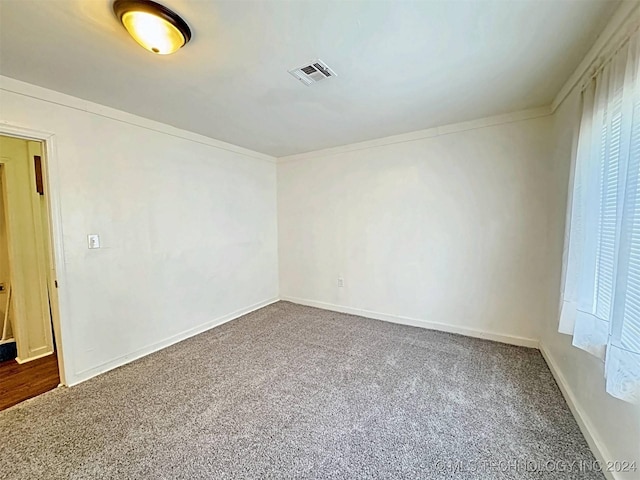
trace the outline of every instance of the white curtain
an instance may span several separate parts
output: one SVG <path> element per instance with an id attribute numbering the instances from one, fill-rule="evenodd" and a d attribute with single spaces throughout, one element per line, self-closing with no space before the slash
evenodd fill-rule
<path id="1" fill-rule="evenodd" d="M 565 244 L 565 268 L 559 332 L 573 334 L 573 345 L 589 352 L 605 361 L 606 389 L 611 395 L 633 403 L 640 403 L 640 32 L 635 32 L 583 90 L 583 108 L 577 151 L 571 177 L 571 193 Z"/>

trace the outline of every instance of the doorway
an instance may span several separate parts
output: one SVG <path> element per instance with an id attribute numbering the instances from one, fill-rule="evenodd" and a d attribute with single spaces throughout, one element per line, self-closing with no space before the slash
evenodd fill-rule
<path id="1" fill-rule="evenodd" d="M 47 195 L 44 147 L 43 142 L 0 135 L 0 333 L 0 410 L 57 387 L 60 383 L 60 372 L 54 336 L 53 318 L 57 313 L 57 284 L 53 262 L 49 207 Z"/>

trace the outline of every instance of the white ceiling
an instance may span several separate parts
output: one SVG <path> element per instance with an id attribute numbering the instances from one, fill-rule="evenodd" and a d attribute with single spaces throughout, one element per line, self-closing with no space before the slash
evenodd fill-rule
<path id="1" fill-rule="evenodd" d="M 193 41 L 173 56 L 155 56 L 138 46 L 114 18 L 109 0 L 0 0 L 0 74 L 12 77 L 278 157 L 549 104 L 580 61 L 620 2 L 601 0 L 559 1 L 522 0 L 476 1 L 225 1 L 163 0 L 164 4 L 181 14 L 193 29 Z M 287 70 L 319 57 L 337 72 L 338 77 L 307 87 L 288 74 Z"/>

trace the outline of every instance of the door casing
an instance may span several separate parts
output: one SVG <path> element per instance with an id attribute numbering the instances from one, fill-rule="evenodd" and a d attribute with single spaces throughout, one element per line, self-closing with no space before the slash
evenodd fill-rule
<path id="1" fill-rule="evenodd" d="M 65 267 L 62 228 L 59 174 L 57 157 L 56 138 L 55 134 L 8 124 L 0 124 L 0 135 L 40 142 L 42 143 L 42 168 L 43 180 L 47 194 L 45 196 L 46 208 L 48 212 L 50 247 L 49 245 L 51 274 L 49 277 L 54 285 L 50 285 L 51 305 L 51 315 L 61 383 L 68 386 L 66 372 L 70 365 L 68 361 L 70 357 L 66 339 L 70 338 L 68 320 L 69 304 L 66 293 L 67 275 Z"/>

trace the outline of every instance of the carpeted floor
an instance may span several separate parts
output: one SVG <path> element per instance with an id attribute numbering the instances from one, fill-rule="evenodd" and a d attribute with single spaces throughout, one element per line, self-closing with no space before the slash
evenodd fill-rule
<path id="1" fill-rule="evenodd" d="M 0 413 L 0 479 L 113 479 L 336 478 L 523 479 L 603 479 L 589 468 L 595 462 L 539 351 L 394 324 L 279 302 L 72 388 L 60 388 Z"/>

